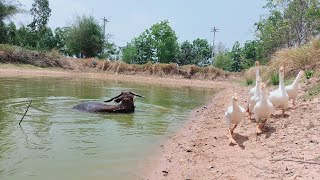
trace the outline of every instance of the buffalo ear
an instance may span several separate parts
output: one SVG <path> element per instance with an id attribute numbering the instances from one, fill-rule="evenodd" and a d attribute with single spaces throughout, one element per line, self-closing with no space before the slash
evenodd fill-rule
<path id="1" fill-rule="evenodd" d="M 119 95 L 108 100 L 104 101 L 105 102 L 110 102 L 115 99 L 119 97 L 124 93 L 122 91 Z"/>
<path id="2" fill-rule="evenodd" d="M 145 97 L 143 96 L 142 96 L 130 91 L 129 93 L 132 95 L 137 96 L 143 98 Z"/>

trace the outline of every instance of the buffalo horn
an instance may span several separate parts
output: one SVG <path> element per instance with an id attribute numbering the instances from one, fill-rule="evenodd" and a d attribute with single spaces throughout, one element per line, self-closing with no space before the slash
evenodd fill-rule
<path id="1" fill-rule="evenodd" d="M 136 94 L 132 92 L 128 92 L 132 95 L 137 96 L 143 98 L 145 98 L 143 96 Z"/>
<path id="2" fill-rule="evenodd" d="M 103 102 L 110 102 L 115 99 L 121 96 L 123 93 L 121 92 L 122 93 L 117 96 Z"/>

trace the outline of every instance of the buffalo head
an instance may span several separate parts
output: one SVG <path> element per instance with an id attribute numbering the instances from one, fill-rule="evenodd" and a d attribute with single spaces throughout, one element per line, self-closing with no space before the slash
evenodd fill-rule
<path id="1" fill-rule="evenodd" d="M 135 96 L 140 97 L 144 98 L 143 97 L 143 96 L 136 94 L 132 92 L 121 92 L 119 95 L 108 100 L 104 101 L 105 102 L 110 102 L 114 100 L 114 101 L 118 103 L 123 102 L 121 103 L 126 103 L 131 102 L 132 104 Z"/>

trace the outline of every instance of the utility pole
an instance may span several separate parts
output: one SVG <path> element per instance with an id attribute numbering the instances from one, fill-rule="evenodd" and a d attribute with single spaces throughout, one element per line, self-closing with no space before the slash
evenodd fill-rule
<path id="1" fill-rule="evenodd" d="M 103 31 L 104 29 L 103 34 L 105 39 L 106 38 L 105 33 L 106 22 L 107 24 L 109 21 L 110 20 L 104 17 L 102 18 L 103 20 Z"/>
<path id="2" fill-rule="evenodd" d="M 218 30 L 215 26 L 212 30 L 211 28 L 211 32 L 213 32 L 213 44 L 211 57 L 212 61 L 212 65 L 214 61 L 213 62 L 214 58 L 213 60 L 214 56 L 215 42 L 215 33 L 219 31 L 219 28 Z"/>

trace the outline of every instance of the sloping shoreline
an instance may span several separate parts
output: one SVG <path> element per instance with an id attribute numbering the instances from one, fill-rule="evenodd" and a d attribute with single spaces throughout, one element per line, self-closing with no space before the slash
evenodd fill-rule
<path id="1" fill-rule="evenodd" d="M 224 111 L 230 104 L 230 99 L 233 93 L 238 92 L 240 99 L 240 105 L 245 106 L 250 87 L 241 87 L 236 84 L 225 83 L 223 90 L 217 93 L 210 103 L 203 107 L 194 111 L 194 113 L 182 128 L 165 143 L 161 148 L 162 155 L 159 159 L 159 163 L 155 165 L 151 171 L 147 172 L 144 178 L 152 180 L 155 179 L 295 179 L 318 179 L 320 172 L 320 120 L 319 122 L 320 97 L 316 98 L 311 101 L 305 101 L 299 100 L 297 107 L 288 111 L 286 117 L 280 116 L 281 111 L 277 111 L 276 116 L 272 118 L 267 124 L 267 131 L 260 135 L 256 135 L 256 123 L 252 122 L 242 123 L 235 131 L 235 138 L 238 143 L 237 145 L 230 145 L 227 136 L 227 129 L 223 117 Z"/>

